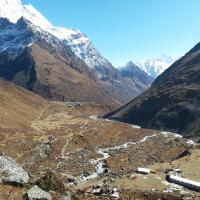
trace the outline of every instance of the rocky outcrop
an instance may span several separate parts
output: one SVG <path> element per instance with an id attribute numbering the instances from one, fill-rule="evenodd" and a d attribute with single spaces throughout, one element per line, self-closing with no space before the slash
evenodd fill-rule
<path id="1" fill-rule="evenodd" d="M 32 187 L 25 195 L 24 198 L 26 200 L 50 200 L 52 199 L 51 194 L 43 190 L 37 186 Z"/>
<path id="2" fill-rule="evenodd" d="M 11 158 L 6 156 L 0 156 L 0 182 L 2 182 L 15 185 L 19 185 L 28 183 L 29 180 L 29 176 L 27 172 Z"/>

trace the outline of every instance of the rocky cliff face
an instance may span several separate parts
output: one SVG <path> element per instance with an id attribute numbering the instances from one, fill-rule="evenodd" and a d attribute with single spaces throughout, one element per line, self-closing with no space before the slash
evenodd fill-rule
<path id="1" fill-rule="evenodd" d="M 129 78 L 139 82 L 143 83 L 145 89 L 145 86 L 149 86 L 150 87 L 154 80 L 155 79 L 150 76 L 138 66 L 134 63 L 131 61 L 129 62 L 124 66 L 126 67 L 123 67 L 119 68 L 119 71 L 123 77 Z"/>

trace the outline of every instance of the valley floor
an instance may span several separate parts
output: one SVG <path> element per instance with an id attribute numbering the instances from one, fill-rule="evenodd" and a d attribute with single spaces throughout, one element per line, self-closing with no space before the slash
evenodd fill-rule
<path id="1" fill-rule="evenodd" d="M 200 151 L 199 146 L 193 144 L 187 140 L 173 134 L 159 132 L 154 130 L 144 129 L 131 125 L 113 121 L 106 120 L 96 117 L 107 113 L 115 108 L 110 105 L 100 105 L 89 103 L 67 103 L 51 102 L 43 109 L 38 117 L 34 120 L 29 128 L 23 130 L 19 129 L 0 128 L 0 154 L 11 157 L 27 171 L 31 178 L 28 184 L 21 187 L 14 186 L 7 184 L 0 184 L 0 199 L 23 199 L 23 195 L 31 186 L 39 183 L 45 188 L 44 182 L 53 190 L 52 195 L 55 199 L 59 199 L 59 194 L 67 190 L 76 195 L 75 199 L 85 200 L 98 199 L 119 199 L 124 200 L 141 199 L 193 199 L 197 200 L 200 199 L 199 193 L 187 189 L 174 184 L 168 183 L 165 178 L 167 170 L 176 168 L 181 169 L 182 176 L 196 181 L 200 181 Z M 135 171 L 139 167 L 145 167 L 151 169 L 152 173 L 148 175 L 137 174 Z M 45 182 L 43 177 L 47 176 L 48 173 L 55 177 Z M 64 187 L 57 188 L 55 185 L 57 182 Z M 49 181 L 57 180 L 55 184 Z M 50 186 L 54 184 L 54 189 Z"/>

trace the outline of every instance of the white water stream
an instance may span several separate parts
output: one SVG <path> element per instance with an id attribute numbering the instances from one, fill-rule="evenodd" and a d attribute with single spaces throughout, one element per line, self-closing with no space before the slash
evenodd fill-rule
<path id="1" fill-rule="evenodd" d="M 97 149 L 97 153 L 101 155 L 102 155 L 102 157 L 97 159 L 94 159 L 90 160 L 90 163 L 94 165 L 96 165 L 96 171 L 91 174 L 87 176 L 82 175 L 80 178 L 80 181 L 87 181 L 91 179 L 97 178 L 100 175 L 105 173 L 105 170 L 108 171 L 108 167 L 107 166 L 106 161 L 110 156 L 109 151 L 114 151 L 118 150 L 125 149 L 133 145 L 135 145 L 143 143 L 149 139 L 156 136 L 156 134 L 150 136 L 146 136 L 137 142 L 128 142 L 124 144 L 113 147 L 109 147 L 104 149 Z"/>

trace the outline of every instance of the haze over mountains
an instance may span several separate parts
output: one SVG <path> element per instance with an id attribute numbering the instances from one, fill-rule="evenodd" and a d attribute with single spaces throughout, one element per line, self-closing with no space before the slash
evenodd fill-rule
<path id="1" fill-rule="evenodd" d="M 120 72 L 108 61 L 102 56 L 87 37 L 78 30 L 55 27 L 40 13 L 36 9 L 30 5 L 22 5 L 19 0 L 0 1 L 0 28 L 0 56 L 1 60 L 0 65 L 0 76 L 21 86 L 37 93 L 48 99 L 66 101 L 91 101 L 108 103 L 113 102 L 117 104 L 125 103 L 138 95 L 149 87 L 149 83 L 146 85 L 139 77 L 135 78 L 122 76 Z"/>

